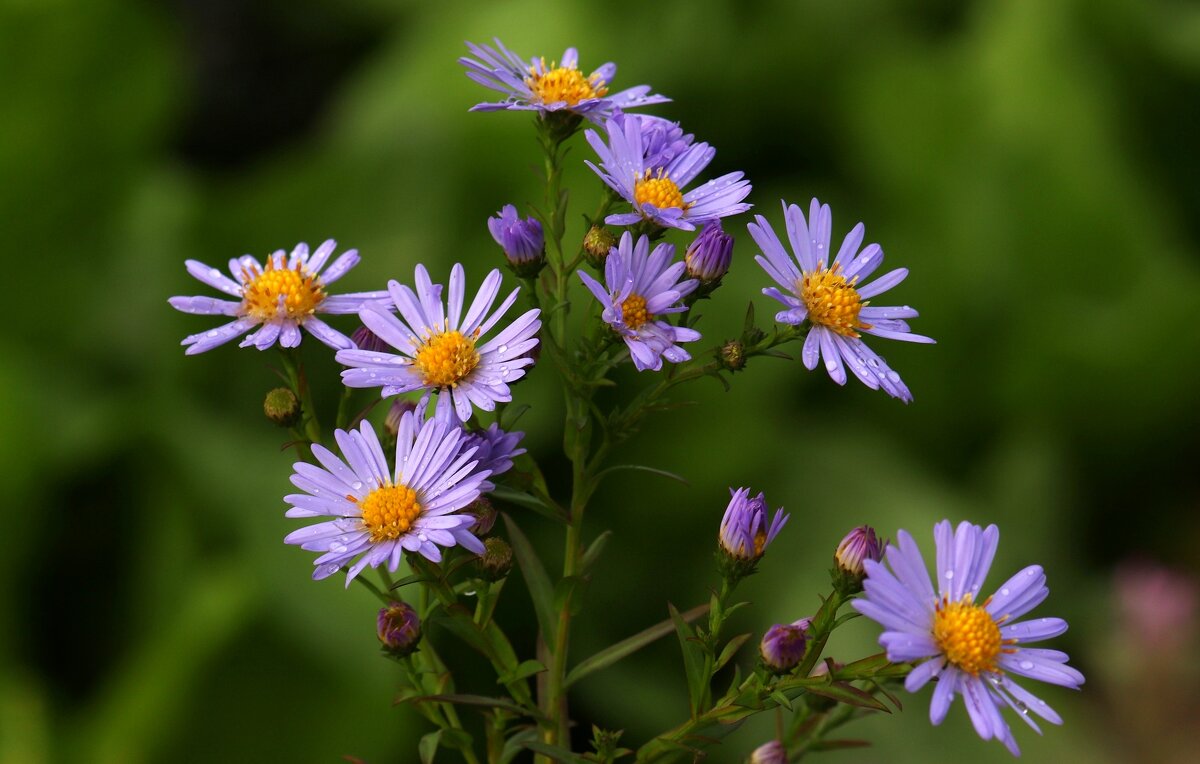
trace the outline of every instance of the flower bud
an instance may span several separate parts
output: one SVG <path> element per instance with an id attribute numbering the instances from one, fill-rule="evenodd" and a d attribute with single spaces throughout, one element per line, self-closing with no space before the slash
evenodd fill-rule
<path id="1" fill-rule="evenodd" d="M 732 372 L 738 371 L 744 368 L 746 363 L 745 348 L 744 344 L 738 340 L 732 340 L 723 344 L 718 353 L 719 360 L 723 367 Z"/>
<path id="2" fill-rule="evenodd" d="M 417 404 L 410 400 L 403 400 L 397 399 L 392 402 L 385 416 L 383 427 L 384 433 L 394 442 L 399 430 L 400 424 L 404 414 L 416 410 Z"/>
<path id="3" fill-rule="evenodd" d="M 396 657 L 404 657 L 416 650 L 421 636 L 420 620 L 415 609 L 403 602 L 397 601 L 379 611 L 377 622 L 377 635 L 385 652 Z"/>
<path id="4" fill-rule="evenodd" d="M 788 764 L 787 751 L 781 742 L 777 740 L 772 740 L 755 749 L 750 758 L 749 764 Z"/>
<path id="5" fill-rule="evenodd" d="M 497 581 L 507 576 L 511 569 L 513 556 L 512 548 L 505 540 L 499 537 L 490 537 L 484 540 L 485 551 L 480 557 L 478 563 L 482 576 L 491 581 Z"/>
<path id="6" fill-rule="evenodd" d="M 385 352 L 392 353 L 394 349 L 366 326 L 361 326 L 351 334 L 351 340 L 358 349 L 366 351 L 377 352 Z"/>
<path id="7" fill-rule="evenodd" d="M 719 547 L 718 561 L 723 577 L 732 584 L 755 572 L 756 566 L 771 542 L 789 518 L 780 507 L 771 519 L 763 494 L 751 498 L 748 487 L 735 490 L 730 488 L 732 497 L 724 515 L 718 534 Z"/>
<path id="8" fill-rule="evenodd" d="M 769 628 L 763 637 L 760 646 L 760 655 L 765 666 L 773 673 L 782 674 L 789 672 L 803 660 L 806 650 L 808 639 L 806 632 L 809 624 L 805 618 L 792 624 L 777 624 Z"/>
<path id="9" fill-rule="evenodd" d="M 583 247 L 585 254 L 585 258 L 592 267 L 599 271 L 603 271 L 605 261 L 612 249 L 617 246 L 617 239 L 615 235 L 601 225 L 592 225 L 583 240 Z"/>
<path id="10" fill-rule="evenodd" d="M 705 285 L 711 285 L 720 280 L 728 271 L 732 257 L 734 242 L 733 236 L 724 233 L 719 221 L 714 220 L 706 225 L 689 246 L 685 255 L 686 271 L 689 276 L 699 280 Z"/>
<path id="11" fill-rule="evenodd" d="M 843 594 L 852 594 L 861 591 L 863 579 L 865 575 L 864 560 L 881 561 L 888 542 L 878 539 L 875 530 L 868 525 L 853 528 L 840 543 L 834 555 L 835 567 L 832 573 L 835 585 Z"/>
<path id="12" fill-rule="evenodd" d="M 464 509 L 464 512 L 475 516 L 476 520 L 468 529 L 473 535 L 484 536 L 490 533 L 498 516 L 498 512 L 487 497 L 481 495 Z"/>
<path id="13" fill-rule="evenodd" d="M 301 413 L 301 406 L 296 396 L 290 389 L 281 387 L 270 390 L 265 397 L 263 407 L 265 416 L 275 424 L 281 427 L 291 427 L 299 422 Z"/>
<path id="14" fill-rule="evenodd" d="M 544 233 L 540 222 L 532 217 L 521 220 L 514 205 L 505 205 L 499 213 L 499 217 L 489 217 L 488 226 L 494 240 L 500 245 L 511 268 L 520 277 L 535 277 L 545 264 Z"/>

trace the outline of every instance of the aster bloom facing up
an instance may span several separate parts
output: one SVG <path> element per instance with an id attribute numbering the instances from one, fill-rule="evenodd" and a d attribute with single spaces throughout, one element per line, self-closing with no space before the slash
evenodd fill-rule
<path id="1" fill-rule="evenodd" d="M 616 73 L 616 65 L 610 61 L 586 76 L 578 67 L 578 51 L 574 48 L 565 49 L 559 63 L 546 64 L 545 58 L 536 58 L 527 62 L 505 47 L 499 40 L 495 39 L 495 46 L 466 44 L 473 57 L 465 56 L 459 59 L 471 80 L 507 96 L 504 101 L 478 103 L 470 111 L 522 110 L 543 113 L 566 112 L 583 116 L 598 122 L 612 115 L 615 109 L 627 109 L 668 102 L 668 98 L 650 92 L 650 86 L 638 86 L 609 95 L 609 86 Z"/>
<path id="2" fill-rule="evenodd" d="M 461 264 L 455 264 L 450 274 L 448 303 L 442 300 L 442 285 L 433 285 L 423 264 L 415 267 L 416 291 L 391 280 L 388 292 L 401 318 L 392 315 L 380 306 L 369 306 L 358 314 L 364 324 L 400 353 L 395 354 L 353 349 L 338 352 L 337 361 L 352 368 L 342 371 L 343 383 L 349 387 L 381 387 L 384 397 L 422 389 L 450 396 L 459 419 L 466 422 L 475 407 L 491 412 L 497 402 L 511 401 L 509 384 L 523 377 L 525 367 L 533 363 L 530 353 L 538 343 L 536 335 L 541 325 L 538 308 L 527 311 L 486 342 L 481 338 L 497 324 L 518 296 L 516 288 L 492 311 L 502 281 L 499 270 L 491 271 L 464 315 L 465 275 Z"/>
<path id="3" fill-rule="evenodd" d="M 647 220 L 664 227 L 693 230 L 698 224 L 747 211 L 752 206 L 741 201 L 750 193 L 750 185 L 741 172 L 733 172 L 707 182 L 685 193 L 681 190 L 698 176 L 715 157 L 715 150 L 706 143 L 691 144 L 664 165 L 650 165 L 640 120 L 614 119 L 606 122 L 607 144 L 593 129 L 584 133 L 600 160 L 599 167 L 588 160 L 587 165 L 611 188 L 632 205 L 632 212 L 609 215 L 605 222 L 615 225 L 630 225 Z"/>
<path id="4" fill-rule="evenodd" d="M 803 346 L 802 359 L 807 369 L 815 369 L 822 355 L 830 377 L 839 384 L 846 384 L 846 365 L 869 389 L 881 389 L 907 403 L 913 397 L 897 373 L 860 339 L 862 333 L 908 342 L 933 343 L 933 339 L 912 333 L 906 320 L 919 316 L 911 307 L 873 307 L 866 301 L 889 290 L 904 280 L 909 272 L 903 268 L 890 271 L 869 284 L 861 285 L 883 262 L 883 249 L 873 242 L 860 250 L 865 230 L 861 222 L 846 235 L 835 257 L 830 252 L 832 224 L 830 208 L 813 198 L 807 220 L 798 206 L 784 204 L 786 228 L 794 256 L 790 255 L 765 218 L 759 216 L 747 228 L 763 253 L 755 260 L 780 287 L 763 288 L 763 293 L 782 303 L 786 309 L 776 314 L 776 321 L 796 326 L 808 319 L 812 328 Z"/>
<path id="5" fill-rule="evenodd" d="M 922 554 L 908 532 L 899 531 L 897 544 L 887 547 L 887 565 L 866 559 L 865 597 L 853 601 L 852 606 L 887 629 L 878 640 L 893 662 L 919 662 L 906 679 L 905 688 L 914 693 L 932 679 L 937 678 L 930 709 L 931 722 L 941 724 L 956 694 L 961 694 L 975 729 L 983 739 L 1000 739 L 1015 756 L 1020 751 L 1000 711 L 1005 706 L 1012 707 L 1025 722 L 1040 733 L 1030 713 L 1058 725 L 1063 720 L 1043 701 L 1010 679 L 1012 675 L 1021 676 L 1075 689 L 1085 683 L 1081 673 L 1065 664 L 1069 656 L 1059 651 L 1023 646 L 1062 634 L 1068 626 L 1060 617 L 1019 620 L 1049 596 L 1041 566 L 1028 566 L 1002 584 L 995 594 L 977 602 L 998 545 L 999 532 L 994 524 L 986 529 L 963 521 L 955 531 L 947 520 L 935 526 L 937 593 L 931 583 Z"/>
<path id="6" fill-rule="evenodd" d="M 719 534 L 719 545 L 730 558 L 746 561 L 756 561 L 762 557 L 767 548 L 790 517 L 779 507 L 772 519 L 762 492 L 751 498 L 749 488 L 730 489 L 731 497 L 721 524 Z"/>
<path id="7" fill-rule="evenodd" d="M 685 268 L 684 262 L 672 263 L 674 245 L 660 243 L 651 254 L 649 238 L 641 235 L 635 246 L 631 232 L 624 232 L 618 246 L 605 261 L 605 286 L 583 271 L 578 271 L 579 277 L 603 307 L 602 318 L 624 339 L 635 367 L 640 371 L 661 369 L 663 359 L 678 364 L 692 357 L 676 343 L 700 340 L 700 333 L 690 328 L 673 326 L 660 317 L 688 310 L 678 303 L 698 286 L 698 282 L 691 280 L 679 282 Z"/>
<path id="8" fill-rule="evenodd" d="M 519 216 L 515 206 L 510 204 L 503 207 L 496 217 L 488 217 L 488 228 L 493 238 L 501 247 L 510 266 L 521 276 L 536 275 L 544 262 L 545 255 L 543 230 L 540 222 L 532 217 L 522 220 Z"/>
<path id="9" fill-rule="evenodd" d="M 395 572 L 405 551 L 416 552 L 436 563 L 442 559 L 440 548 L 459 545 L 476 554 L 483 553 L 483 544 L 467 530 L 477 519 L 472 515 L 461 511 L 477 498 L 488 473 L 477 469 L 473 448 L 466 447 L 464 435 L 458 426 L 435 418 L 423 422 L 411 411 L 403 416 L 397 437 L 395 469 L 389 471 L 384 452 L 370 424 L 364 421 L 358 430 L 334 431 L 342 458 L 317 443 L 311 448 L 321 467 L 302 462 L 295 463 L 291 482 L 305 493 L 286 496 L 288 518 L 331 518 L 288 534 L 284 543 L 300 545 L 305 550 L 323 553 L 315 561 L 314 579 L 324 579 L 349 564 L 346 585 L 365 567 L 383 564 Z"/>
<path id="10" fill-rule="evenodd" d="M 230 278 L 217 269 L 193 260 L 186 261 L 186 268 L 194 278 L 236 299 L 225 300 L 204 296 L 179 296 L 170 298 L 169 303 L 178 310 L 186 313 L 234 317 L 233 321 L 217 328 L 189 336 L 182 341 L 188 355 L 207 351 L 259 327 L 242 341 L 241 347 L 252 346 L 264 351 L 278 342 L 283 347 L 296 347 L 301 341 L 301 327 L 330 347 L 341 349 L 355 347 L 350 339 L 316 317 L 316 313 L 337 314 L 356 313 L 370 304 L 387 305 L 387 293 L 382 291 L 327 295 L 325 289 L 350 271 L 360 260 L 357 250 L 348 250 L 325 267 L 336 247 L 336 241 L 328 240 L 310 254 L 307 244 L 299 243 L 289 255 L 281 249 L 268 256 L 265 266 L 249 254 L 229 261 Z"/>

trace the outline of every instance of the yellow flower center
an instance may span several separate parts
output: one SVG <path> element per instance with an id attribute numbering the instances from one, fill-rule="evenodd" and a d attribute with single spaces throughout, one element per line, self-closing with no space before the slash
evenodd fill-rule
<path id="1" fill-rule="evenodd" d="M 817 271 L 802 275 L 797 285 L 797 291 L 807 310 L 809 320 L 846 337 L 859 337 L 858 329 L 870 329 L 871 325 L 859 321 L 860 310 L 868 303 L 862 302 L 857 291 L 854 287 L 857 277 L 848 282 L 840 272 L 840 266 L 835 265 L 832 269 L 827 269 L 820 262 Z"/>
<path id="2" fill-rule="evenodd" d="M 369 532 L 371 541 L 375 543 L 396 539 L 408 531 L 422 511 L 422 506 L 418 503 L 416 492 L 404 485 L 387 485 L 375 489 L 363 499 L 361 505 L 362 521 L 365 529 Z"/>
<path id="3" fill-rule="evenodd" d="M 1002 645 L 1014 640 L 1002 640 L 999 624 L 986 610 L 986 602 L 982 605 L 974 605 L 969 593 L 962 600 L 952 603 L 944 600 L 936 606 L 933 624 L 933 635 L 939 648 L 949 662 L 975 677 L 981 671 L 998 672 L 997 659 L 1002 651 Z"/>
<path id="4" fill-rule="evenodd" d="M 665 175 L 661 169 L 653 177 L 650 170 L 646 170 L 643 176 L 636 181 L 634 192 L 635 201 L 639 207 L 645 203 L 649 203 L 659 209 L 672 208 L 686 209 L 691 205 L 684 201 L 683 196 L 675 182 Z"/>
<path id="5" fill-rule="evenodd" d="M 559 67 L 547 68 L 542 58 L 540 73 L 536 67 L 530 67 L 530 75 L 525 81 L 536 98 L 543 104 L 563 102 L 573 107 L 583 100 L 602 97 L 608 92 L 605 82 L 597 76 L 588 77 L 576 68 Z"/>
<path id="6" fill-rule="evenodd" d="M 635 331 L 649 321 L 653 320 L 654 316 L 647 311 L 645 298 L 636 294 L 632 294 L 621 303 L 622 319 L 623 323 L 630 329 Z"/>
<path id="7" fill-rule="evenodd" d="M 429 337 L 417 350 L 413 363 L 425 384 L 432 387 L 454 387 L 472 372 L 480 362 L 480 356 L 475 347 L 475 340 L 455 330 L 440 333 Z"/>
<path id="8" fill-rule="evenodd" d="M 264 271 L 255 266 L 243 268 L 242 275 L 245 282 L 243 289 L 242 314 L 264 321 L 277 317 L 281 300 L 287 318 L 301 320 L 313 314 L 326 297 L 322 285 L 316 276 L 306 274 L 303 270 L 303 265 L 298 263 L 294 269 L 276 268 L 274 258 L 269 258 Z"/>

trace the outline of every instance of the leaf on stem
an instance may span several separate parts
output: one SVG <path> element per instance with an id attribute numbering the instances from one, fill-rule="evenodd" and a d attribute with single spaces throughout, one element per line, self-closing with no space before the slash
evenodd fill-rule
<path id="1" fill-rule="evenodd" d="M 854 706 L 891 713 L 891 709 L 870 694 L 846 682 L 834 682 L 829 684 L 813 685 L 806 687 L 807 692 L 834 700 L 843 703 Z"/>
<path id="2" fill-rule="evenodd" d="M 561 523 L 567 522 L 566 517 L 558 509 L 547 504 L 543 500 L 532 494 L 516 490 L 504 485 L 497 485 L 494 490 L 489 493 L 490 498 L 532 510 L 538 514 Z"/>
<path id="3" fill-rule="evenodd" d="M 689 694 L 689 703 L 693 719 L 700 711 L 700 701 L 710 678 L 706 674 L 702 646 L 696 638 L 694 630 L 683 618 L 673 604 L 668 603 L 668 609 L 680 643 L 684 661 Z"/>
<path id="4" fill-rule="evenodd" d="M 547 644 L 554 644 L 557 621 L 553 604 L 554 592 L 545 569 L 525 535 L 507 513 L 502 513 L 513 550 L 532 600 L 539 626 L 546 639 Z"/>
<path id="5" fill-rule="evenodd" d="M 569 687 L 575 682 L 594 672 L 607 667 L 661 638 L 669 634 L 676 629 L 674 618 L 669 618 L 634 635 L 603 649 L 576 665 L 569 673 L 565 681 L 565 686 Z M 705 615 L 709 610 L 709 605 L 700 605 L 679 615 L 680 619 L 689 623 Z"/>
<path id="6" fill-rule="evenodd" d="M 418 751 L 421 764 L 433 764 L 434 760 L 442 734 L 442 729 L 423 735 L 418 744 Z"/>
<path id="7" fill-rule="evenodd" d="M 589 571 L 593 565 L 597 562 L 612 535 L 612 531 L 606 530 L 597 537 L 591 544 L 585 552 L 581 559 L 581 570 L 585 572 Z"/>
<path id="8" fill-rule="evenodd" d="M 713 668 L 714 673 L 724 667 L 736 654 L 744 644 L 752 635 L 749 633 L 744 633 L 736 636 L 730 639 L 723 648 L 716 661 Z"/>
<path id="9" fill-rule="evenodd" d="M 597 484 L 610 473 L 620 470 L 630 470 L 647 472 L 669 478 L 685 485 L 689 485 L 688 481 L 680 475 L 664 470 L 643 465 L 638 465 L 631 464 L 627 465 L 617 465 L 607 468 L 596 475 L 595 480 Z"/>

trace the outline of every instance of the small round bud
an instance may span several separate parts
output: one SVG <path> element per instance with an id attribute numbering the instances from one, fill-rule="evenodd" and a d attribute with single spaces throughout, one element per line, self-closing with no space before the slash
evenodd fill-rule
<path id="1" fill-rule="evenodd" d="M 481 495 L 462 511 L 468 514 L 474 515 L 476 520 L 468 529 L 473 535 L 484 536 L 490 533 L 498 516 L 498 512 L 486 496 Z"/>
<path id="2" fill-rule="evenodd" d="M 843 539 L 835 551 L 835 567 L 832 573 L 835 585 L 843 594 L 852 594 L 861 591 L 863 579 L 865 575 L 864 561 L 871 560 L 878 562 L 882 559 L 888 543 L 879 539 L 874 529 L 865 525 L 852 529 Z"/>
<path id="3" fill-rule="evenodd" d="M 806 632 L 809 624 L 803 620 L 792 624 L 777 624 L 769 628 L 764 635 L 760 644 L 760 655 L 766 668 L 775 674 L 785 674 L 797 666 L 803 659 L 806 651 L 808 639 Z"/>
<path id="4" fill-rule="evenodd" d="M 692 278 L 698 279 L 702 284 L 711 285 L 720 280 L 727 272 L 731 262 L 734 244 L 734 238 L 723 231 L 719 221 L 714 220 L 704 226 L 701 232 L 688 247 L 685 254 L 686 272 Z"/>
<path id="5" fill-rule="evenodd" d="M 361 326 L 351 334 L 351 340 L 358 349 L 373 352 L 392 352 L 395 350 L 366 326 Z"/>
<path id="6" fill-rule="evenodd" d="M 512 548 L 504 539 L 497 537 L 490 537 L 484 540 L 485 551 L 480 557 L 478 562 L 482 576 L 491 581 L 497 581 L 507 576 L 511 569 L 513 556 Z"/>
<path id="7" fill-rule="evenodd" d="M 385 652 L 396 657 L 404 657 L 416 650 L 421 636 L 420 620 L 416 610 L 404 602 L 396 601 L 379 611 L 377 622 L 377 635 Z"/>
<path id="8" fill-rule="evenodd" d="M 514 205 L 505 205 L 496 217 L 489 217 L 488 226 L 494 240 L 500 245 L 513 272 L 520 277 L 532 277 L 537 275 L 545 264 L 544 233 L 540 222 L 532 217 L 521 220 Z"/>
<path id="9" fill-rule="evenodd" d="M 617 239 L 615 235 L 601 225 L 592 225 L 585 236 L 583 242 L 583 247 L 585 254 L 585 258 L 590 265 L 597 270 L 603 271 L 604 264 L 612 249 L 617 246 Z"/>
<path id="10" fill-rule="evenodd" d="M 772 740 L 755 749 L 750 758 L 749 764 L 787 764 L 788 761 L 786 749 L 780 741 L 776 740 Z"/>
<path id="11" fill-rule="evenodd" d="M 404 414 L 416 410 L 417 404 L 409 400 L 394 400 L 390 406 L 384 419 L 383 428 L 385 434 L 394 440 L 396 437 Z"/>
<path id="12" fill-rule="evenodd" d="M 740 340 L 731 340 L 723 344 L 718 353 L 719 359 L 723 367 L 732 372 L 739 371 L 744 368 L 746 363 L 745 346 Z"/>
<path id="13" fill-rule="evenodd" d="M 263 407 L 265 416 L 275 424 L 281 427 L 291 427 L 299 422 L 301 413 L 301 406 L 296 396 L 290 389 L 281 387 L 269 391 L 265 397 Z"/>

